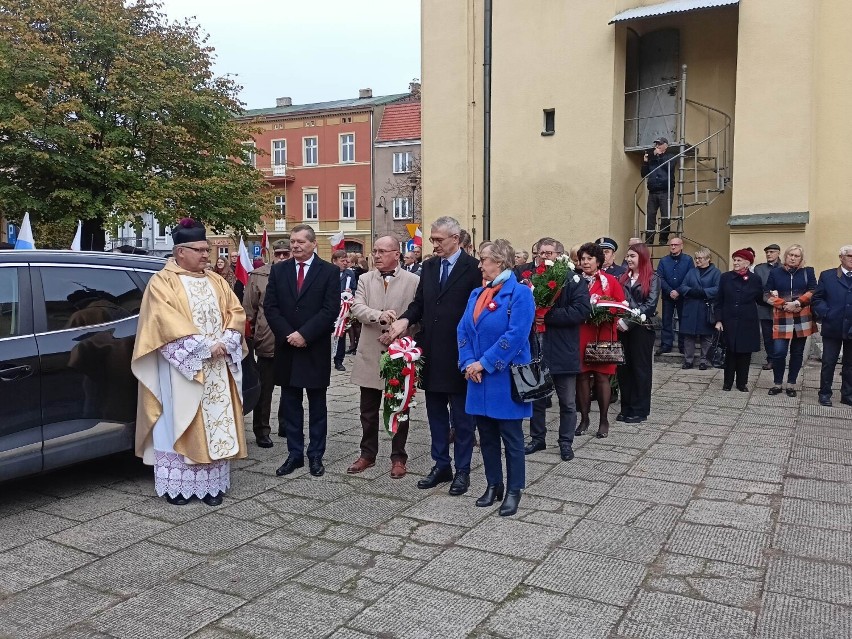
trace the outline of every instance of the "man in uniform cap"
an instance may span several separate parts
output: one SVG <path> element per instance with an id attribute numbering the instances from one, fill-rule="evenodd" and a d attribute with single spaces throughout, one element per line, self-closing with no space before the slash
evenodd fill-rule
<path id="1" fill-rule="evenodd" d="M 757 310 L 761 328 L 762 338 L 767 359 L 763 365 L 763 370 L 771 370 L 773 366 L 774 349 L 773 328 L 773 306 L 762 301 L 758 306 Z M 754 272 L 765 286 L 771 271 L 781 265 L 780 254 L 780 246 L 776 243 L 772 243 L 764 248 L 767 261 L 754 267 Z"/>
<path id="2" fill-rule="evenodd" d="M 594 242 L 603 249 L 604 257 L 604 263 L 601 270 L 617 278 L 619 278 L 627 269 L 623 266 L 614 263 L 615 253 L 618 249 L 618 245 L 614 239 L 605 236 L 598 239 Z"/>
<path id="3" fill-rule="evenodd" d="M 263 304 L 271 270 L 273 263 L 282 262 L 290 258 L 290 239 L 283 239 L 273 242 L 273 262 L 264 265 L 250 273 L 244 295 L 243 304 L 247 319 L 252 325 L 253 344 L 256 356 L 261 389 L 259 401 L 253 412 L 253 429 L 258 446 L 268 448 L 274 446 L 270 436 L 271 429 L 270 424 L 272 398 L 274 387 L 274 370 L 275 338 L 266 319 Z M 279 425 L 279 436 L 285 436 Z"/>

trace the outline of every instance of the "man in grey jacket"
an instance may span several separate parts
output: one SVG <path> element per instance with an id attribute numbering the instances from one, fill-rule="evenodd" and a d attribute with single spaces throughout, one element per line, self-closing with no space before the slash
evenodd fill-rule
<path id="1" fill-rule="evenodd" d="M 757 305 L 758 317 L 760 321 L 761 331 L 764 348 L 766 352 L 766 361 L 763 365 L 763 370 L 771 370 L 774 347 L 774 341 L 772 336 L 773 314 L 773 306 L 764 302 Z M 766 262 L 758 265 L 754 267 L 755 274 L 758 275 L 765 289 L 770 272 L 775 268 L 781 265 L 780 256 L 780 247 L 776 242 L 765 247 Z"/>

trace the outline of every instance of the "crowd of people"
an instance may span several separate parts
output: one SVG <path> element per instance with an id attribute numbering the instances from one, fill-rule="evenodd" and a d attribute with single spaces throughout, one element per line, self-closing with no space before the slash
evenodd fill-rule
<path id="1" fill-rule="evenodd" d="M 371 269 L 362 257 L 337 250 L 329 263 L 317 256 L 317 237 L 310 225 L 294 226 L 289 239 L 275 242 L 273 262 L 252 272 L 242 298 L 243 313 L 220 291 L 235 287 L 224 259 L 208 270 L 206 241 L 197 226 L 176 228 L 174 266 L 164 271 L 160 298 L 145 297 L 140 326 L 152 321 L 163 337 L 147 342 L 164 357 L 155 385 L 139 396 L 151 412 L 150 460 L 155 462 L 158 492 L 178 505 L 194 495 L 219 504 L 229 482 L 226 461 L 243 455 L 245 445 L 238 435 L 224 449 L 219 436 L 241 430 L 240 398 L 232 390 L 220 413 L 209 418 L 202 402 L 210 400 L 205 368 L 220 360 L 235 380 L 240 372 L 236 342 L 247 326 L 260 371 L 261 397 L 252 417 L 257 445 L 271 448 L 272 388 L 281 386 L 277 434 L 286 438 L 288 455 L 275 473 L 283 477 L 308 463 L 310 475 L 322 477 L 328 418 L 326 398 L 333 363 L 341 371 L 346 351 L 356 355 L 350 381 L 360 388 L 361 451 L 347 471 L 355 475 L 377 464 L 384 381 L 380 375 L 380 358 L 401 337 L 412 336 L 425 358 L 418 383 L 424 392 L 433 467 L 416 485 L 427 490 L 448 482 L 450 496 L 468 492 L 472 454 L 478 432 L 487 487 L 475 506 L 488 507 L 501 500 L 500 516 L 516 514 L 525 484 L 525 457 L 546 448 L 548 398 L 524 401 L 513 385 L 513 369 L 539 359 L 549 370 L 559 411 L 558 446 L 563 461 L 574 459 L 574 439 L 590 430 L 592 401 L 598 405 L 597 438 L 610 436 L 609 410 L 616 390 L 621 404 L 614 421 L 635 424 L 650 419 L 655 335 L 660 329 L 659 355 L 673 350 L 676 336 L 684 369 L 708 369 L 713 338 L 725 345 L 723 391 L 746 391 L 752 354 L 764 347 L 775 381 L 768 394 L 795 396 L 806 340 L 821 319 L 824 348 L 819 402 L 831 406 L 831 385 L 839 354 L 843 351 L 841 402 L 852 406 L 852 245 L 840 248 L 840 265 L 815 276 L 800 245 L 766 247 L 766 263 L 754 268 L 755 252 L 747 247 L 732 253 L 732 269 L 722 274 L 705 248 L 685 255 L 681 237 L 668 238 L 669 252 L 654 269 L 648 246 L 632 237 L 621 264 L 616 264 L 617 242 L 608 236 L 572 247 L 570 273 L 548 307 L 537 309 L 530 277 L 569 257 L 562 242 L 552 237 L 541 238 L 528 253 L 501 239 L 481 243 L 475 258 L 470 236 L 453 217 L 439 217 L 429 228 L 433 254 L 424 260 L 419 250 L 401 254 L 398 238 L 382 236 L 373 243 Z M 191 303 L 169 332 L 156 314 L 167 300 L 162 292 L 185 290 Z M 407 412 L 390 442 L 391 478 L 406 477 Z M 201 384 L 195 414 L 162 389 L 170 382 L 184 387 L 183 379 Z M 350 349 L 330 338 L 343 298 L 351 307 Z M 305 448 L 303 398 L 308 400 L 308 444 Z M 525 446 L 522 422 L 530 419 L 530 439 Z M 599 314 L 596 307 L 612 305 L 620 312 Z M 202 477 L 216 477 L 204 495 Z M 618 356 L 600 359 L 601 347 Z M 163 377 L 170 365 L 181 374 Z M 193 429 L 192 446 L 184 438 Z"/>

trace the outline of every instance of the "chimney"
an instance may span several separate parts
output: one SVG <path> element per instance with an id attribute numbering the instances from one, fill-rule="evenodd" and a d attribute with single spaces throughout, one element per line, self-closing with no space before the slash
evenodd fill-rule
<path id="1" fill-rule="evenodd" d="M 421 83 L 418 81 L 413 81 L 409 83 L 409 91 L 412 96 L 419 99 L 421 94 Z"/>
<path id="2" fill-rule="evenodd" d="M 369 87 L 364 89 L 360 89 L 359 92 L 359 99 L 372 98 L 373 96 L 372 91 Z"/>
<path id="3" fill-rule="evenodd" d="M 292 97 L 280 97 L 276 99 L 276 107 L 288 107 L 292 106 Z"/>

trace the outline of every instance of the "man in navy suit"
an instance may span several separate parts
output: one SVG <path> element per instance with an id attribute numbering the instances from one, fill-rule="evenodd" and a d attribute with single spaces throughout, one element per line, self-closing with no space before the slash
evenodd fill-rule
<path id="1" fill-rule="evenodd" d="M 823 343 L 821 381 L 818 397 L 821 405 L 831 406 L 832 384 L 834 374 L 841 349 L 843 353 L 841 376 L 841 404 L 852 405 L 852 245 L 845 245 L 840 250 L 840 267 L 821 272 L 811 303 L 812 308 L 821 322 L 821 332 Z"/>
<path id="2" fill-rule="evenodd" d="M 457 327 L 465 311 L 471 292 L 482 284 L 482 277 L 478 267 L 478 260 L 462 250 L 460 244 L 461 227 L 455 218 L 445 216 L 437 219 L 431 227 L 430 240 L 434 246 L 435 258 L 423 261 L 420 281 L 413 301 L 405 312 L 391 325 L 390 332 L 393 339 L 415 324 L 420 324 L 420 331 L 413 339 L 423 348 L 425 361 L 421 385 L 425 392 L 427 416 L 429 422 L 432 441 L 431 450 L 434 465 L 428 476 L 417 483 L 419 489 L 433 488 L 441 483 L 452 481 L 448 494 L 456 496 L 467 492 L 474 439 L 475 420 L 465 412 L 467 383 L 458 366 Z M 456 472 L 452 473 L 452 459 L 450 455 L 450 413 L 455 431 L 454 449 Z"/>
<path id="3" fill-rule="evenodd" d="M 293 258 L 273 265 L 264 301 L 265 316 L 276 340 L 275 363 L 275 384 L 282 386 L 278 415 L 287 439 L 288 458 L 276 471 L 276 475 L 286 475 L 304 466 L 303 391 L 307 393 L 309 408 L 309 444 L 307 450 L 310 473 L 316 477 L 324 474 L 322 458 L 325 451 L 327 430 L 327 412 L 326 395 L 331 373 L 331 333 L 340 309 L 340 269 L 315 255 L 317 243 L 314 229 L 308 225 L 296 225 L 291 232 L 290 241 Z"/>

